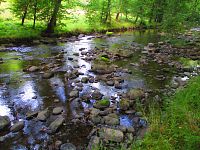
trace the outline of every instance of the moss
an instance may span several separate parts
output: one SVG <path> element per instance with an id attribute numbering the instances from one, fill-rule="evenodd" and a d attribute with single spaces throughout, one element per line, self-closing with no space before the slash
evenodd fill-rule
<path id="1" fill-rule="evenodd" d="M 103 106 L 109 106 L 110 105 L 110 101 L 107 99 L 103 99 L 97 102 L 99 103 L 99 104 Z"/>

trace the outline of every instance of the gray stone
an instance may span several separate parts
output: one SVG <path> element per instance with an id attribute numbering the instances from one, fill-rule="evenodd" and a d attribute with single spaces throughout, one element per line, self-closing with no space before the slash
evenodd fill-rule
<path id="1" fill-rule="evenodd" d="M 28 120 L 33 118 L 36 117 L 37 117 L 38 113 L 39 112 L 28 112 L 27 114 L 26 112 L 26 117 Z"/>
<path id="2" fill-rule="evenodd" d="M 119 117 L 115 114 L 109 114 L 109 115 L 104 117 L 105 124 L 110 125 L 119 125 L 120 121 L 119 122 Z"/>
<path id="3" fill-rule="evenodd" d="M 24 121 L 20 121 L 16 123 L 10 128 L 11 133 L 12 132 L 17 132 L 23 129 L 24 127 Z"/>
<path id="4" fill-rule="evenodd" d="M 131 133 L 135 133 L 135 129 L 132 127 L 127 127 L 127 132 Z"/>
<path id="5" fill-rule="evenodd" d="M 35 66 L 31 66 L 28 70 L 30 72 L 35 72 L 39 70 L 39 67 Z"/>
<path id="6" fill-rule="evenodd" d="M 63 108 L 61 107 L 57 107 L 53 109 L 53 114 L 56 115 L 61 114 L 63 112 Z"/>
<path id="7" fill-rule="evenodd" d="M 99 109 L 93 108 L 90 110 L 90 114 L 93 116 L 95 116 L 99 115 L 100 111 Z"/>
<path id="8" fill-rule="evenodd" d="M 79 97 L 79 91 L 78 90 L 75 90 L 71 91 L 69 95 L 71 98 L 75 98 Z"/>
<path id="9" fill-rule="evenodd" d="M 0 116 L 0 131 L 4 130 L 6 127 L 10 126 L 10 122 L 11 124 L 9 117 L 7 116 Z"/>
<path id="10" fill-rule="evenodd" d="M 41 121 L 46 121 L 50 114 L 48 109 L 42 111 L 40 111 L 37 116 L 37 119 Z"/>
<path id="11" fill-rule="evenodd" d="M 102 99 L 103 95 L 104 94 L 102 94 L 98 91 L 97 90 L 93 92 L 92 95 L 92 99 L 98 100 Z"/>
<path id="12" fill-rule="evenodd" d="M 91 120 L 94 124 L 98 124 L 102 122 L 102 118 L 99 116 L 91 116 Z"/>
<path id="13" fill-rule="evenodd" d="M 76 148 L 73 144 L 69 143 L 64 143 L 66 144 L 62 144 L 60 148 L 60 150 L 76 150 Z"/>
<path id="14" fill-rule="evenodd" d="M 105 83 L 109 86 L 114 86 L 114 82 L 112 81 L 108 81 Z"/>
<path id="15" fill-rule="evenodd" d="M 50 72 L 45 73 L 43 74 L 42 78 L 47 79 L 52 78 L 54 75 L 54 73 Z"/>
<path id="16" fill-rule="evenodd" d="M 124 135 L 122 131 L 114 129 L 103 127 L 105 128 L 101 128 L 99 132 L 100 138 L 106 141 L 118 142 L 122 142 L 124 138 Z"/>
<path id="17" fill-rule="evenodd" d="M 83 77 L 81 80 L 82 83 L 87 83 L 89 79 L 87 78 L 89 77 Z"/>
<path id="18" fill-rule="evenodd" d="M 62 124 L 64 123 L 65 119 L 61 116 L 59 117 L 54 121 L 50 124 L 49 128 L 51 132 L 51 133 L 55 133 Z"/>

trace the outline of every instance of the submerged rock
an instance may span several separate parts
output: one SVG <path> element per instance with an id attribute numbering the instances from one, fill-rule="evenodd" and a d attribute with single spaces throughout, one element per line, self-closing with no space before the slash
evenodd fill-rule
<path id="1" fill-rule="evenodd" d="M 13 132 L 17 132 L 23 129 L 24 127 L 24 121 L 20 121 L 16 123 L 11 127 L 10 131 Z"/>
<path id="2" fill-rule="evenodd" d="M 9 117 L 7 116 L 0 116 L 0 131 L 4 130 L 6 127 L 9 127 L 11 122 L 10 121 Z"/>

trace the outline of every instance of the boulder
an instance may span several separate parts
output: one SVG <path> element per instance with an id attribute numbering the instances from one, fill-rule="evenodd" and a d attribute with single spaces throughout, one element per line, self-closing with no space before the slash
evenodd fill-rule
<path id="1" fill-rule="evenodd" d="M 124 138 L 124 135 L 122 131 L 114 129 L 104 127 L 100 129 L 99 132 L 100 138 L 106 141 L 117 142 L 122 142 Z"/>
<path id="2" fill-rule="evenodd" d="M 130 104 L 129 100 L 125 99 L 121 99 L 123 100 L 120 100 L 119 105 L 120 109 L 125 111 L 128 110 L 129 106 L 130 108 Z"/>
<path id="3" fill-rule="evenodd" d="M 19 121 L 13 125 L 10 129 L 11 132 L 17 132 L 23 129 L 24 127 L 24 121 Z"/>
<path id="4" fill-rule="evenodd" d="M 55 133 L 58 129 L 61 125 L 62 127 L 63 122 L 64 124 L 65 119 L 61 116 L 59 117 L 54 121 L 50 124 L 49 128 L 51 132 L 51 133 Z"/>
<path id="5" fill-rule="evenodd" d="M 98 100 L 102 99 L 103 95 L 104 94 L 102 94 L 98 91 L 97 90 L 93 92 L 91 96 L 92 96 L 92 99 Z"/>
<path id="6" fill-rule="evenodd" d="M 115 114 L 109 114 L 109 115 L 104 117 L 104 121 L 106 125 L 119 125 L 120 121 L 119 122 L 119 117 Z"/>
<path id="7" fill-rule="evenodd" d="M 103 109 L 109 107 L 110 105 L 110 101 L 106 99 L 102 99 L 104 100 L 96 101 L 98 102 L 94 103 L 94 107 L 99 109 Z"/>
<path id="8" fill-rule="evenodd" d="M 127 93 L 127 97 L 132 100 L 135 99 L 139 99 L 137 98 L 141 99 L 145 94 L 143 90 L 139 89 L 132 89 Z"/>
<path id="9" fill-rule="evenodd" d="M 0 116 L 0 131 L 4 130 L 6 127 L 9 127 L 11 122 L 10 121 L 9 117 L 7 116 Z"/>

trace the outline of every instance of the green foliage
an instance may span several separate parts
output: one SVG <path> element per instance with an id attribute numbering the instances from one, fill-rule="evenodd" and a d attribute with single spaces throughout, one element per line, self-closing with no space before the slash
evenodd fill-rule
<path id="1" fill-rule="evenodd" d="M 38 28 L 35 30 L 40 30 L 41 24 L 47 27 L 52 19 L 52 16 L 54 16 L 54 23 L 51 23 L 51 25 L 56 26 L 55 32 L 59 33 L 70 32 L 86 32 L 103 31 L 111 29 L 133 27 L 136 23 L 141 27 L 146 27 L 151 25 L 156 26 L 160 26 L 164 29 L 171 30 L 179 30 L 186 27 L 194 26 L 200 24 L 200 1 L 196 0 L 152 0 L 92 0 L 88 1 L 84 0 L 62 0 L 55 17 L 53 14 L 55 7 L 59 0 L 11 0 L 4 2 L 1 0 L 0 5 L 1 5 L 0 10 L 1 19 L 5 22 L 7 18 L 14 20 L 18 25 L 18 20 L 21 19 L 21 24 L 29 26 L 31 21 L 34 28 Z M 4 3 L 9 4 L 9 7 L 4 7 Z M 13 13 L 11 15 L 9 10 Z"/>
<path id="2" fill-rule="evenodd" d="M 188 150 L 195 150 L 199 149 L 200 133 L 199 123 L 200 117 L 200 111 L 199 113 L 200 107 L 199 99 L 200 93 L 200 87 L 199 85 L 200 81 L 200 77 L 197 77 L 192 80 L 186 88 L 180 90 L 172 97 L 167 100 L 166 107 L 165 111 L 161 110 L 157 105 L 150 106 L 150 113 L 147 115 L 148 121 L 150 124 L 149 130 L 144 139 L 137 141 L 133 145 L 132 149 L 144 149 L 155 150 L 166 149 L 173 150 L 177 149 Z"/>

